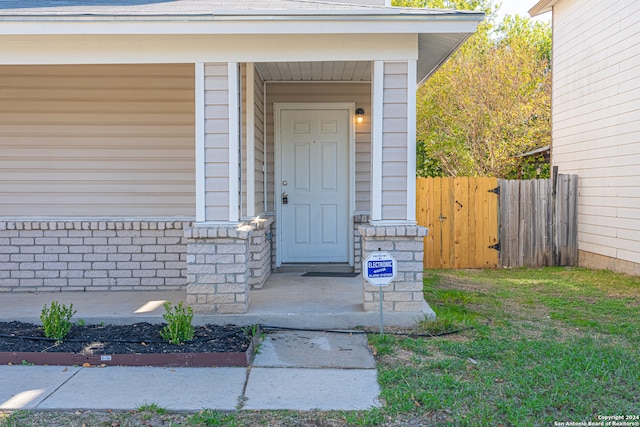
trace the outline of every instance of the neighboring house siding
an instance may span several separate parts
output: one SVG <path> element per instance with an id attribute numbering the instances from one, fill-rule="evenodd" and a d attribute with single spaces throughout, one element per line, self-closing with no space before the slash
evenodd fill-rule
<path id="1" fill-rule="evenodd" d="M 194 169 L 194 77 L 192 64 L 157 64 L 147 65 L 0 66 L 0 217 L 195 217 Z"/>
<path id="2" fill-rule="evenodd" d="M 554 5 L 553 134 L 552 163 L 558 166 L 560 173 L 579 174 L 578 225 L 578 241 L 581 265 L 640 273 L 640 160 L 640 62 L 640 2 L 630 1 L 611 2 L 566 0 Z"/>
<path id="3" fill-rule="evenodd" d="M 363 108 L 365 112 L 364 122 L 356 127 L 356 183 L 356 211 L 369 213 L 371 203 L 370 193 L 371 171 L 371 125 L 370 121 L 371 105 L 371 83 L 267 83 L 267 98 L 266 131 L 267 145 L 267 171 L 268 211 L 274 211 L 273 197 L 274 185 L 274 142 L 273 103 L 294 103 L 315 102 L 322 103 L 345 102 L 354 102 L 356 108 Z"/>
<path id="4" fill-rule="evenodd" d="M 229 217 L 229 168 L 228 164 L 229 154 L 229 117 L 228 68 L 227 63 L 207 63 L 205 67 L 205 203 L 206 207 L 205 214 L 206 221 L 227 221 Z"/>
<path id="5" fill-rule="evenodd" d="M 405 220 L 407 213 L 407 115 L 408 110 L 407 99 L 408 95 L 407 72 L 407 62 L 387 62 L 384 66 L 383 122 L 382 163 L 382 220 Z"/>

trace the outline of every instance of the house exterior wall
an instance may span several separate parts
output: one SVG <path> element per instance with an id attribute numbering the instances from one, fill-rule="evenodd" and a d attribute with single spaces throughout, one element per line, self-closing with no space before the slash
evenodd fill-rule
<path id="1" fill-rule="evenodd" d="M 407 197 L 416 197 L 407 195 L 407 142 L 408 122 L 407 118 L 408 106 L 408 66 L 406 62 L 385 62 L 384 68 L 382 158 L 382 220 L 407 220 Z"/>
<path id="2" fill-rule="evenodd" d="M 205 219 L 209 221 L 227 221 L 229 217 L 229 117 L 228 71 L 226 63 L 208 63 L 204 65 L 205 73 L 204 94 L 205 110 L 205 124 L 204 128 L 205 156 Z"/>
<path id="3" fill-rule="evenodd" d="M 265 212 L 265 188 L 264 190 L 265 177 L 264 168 L 266 160 L 266 156 L 265 121 L 264 116 L 265 104 L 264 81 L 257 71 L 254 76 L 254 137 L 255 141 L 254 148 L 254 169 L 255 191 L 255 213 L 260 214 Z"/>
<path id="4" fill-rule="evenodd" d="M 583 266 L 609 269 L 640 275 L 640 102 L 640 76 L 637 71 L 640 61 L 640 3 L 631 1 L 611 2 L 560 0 L 553 8 L 554 29 L 553 72 L 553 141 L 552 162 L 559 167 L 560 173 L 579 174 L 578 223 L 579 264 Z"/>
<path id="5" fill-rule="evenodd" d="M 0 217 L 195 217 L 194 171 L 194 89 L 193 66 L 181 64 L 155 64 L 150 65 L 0 66 Z"/>

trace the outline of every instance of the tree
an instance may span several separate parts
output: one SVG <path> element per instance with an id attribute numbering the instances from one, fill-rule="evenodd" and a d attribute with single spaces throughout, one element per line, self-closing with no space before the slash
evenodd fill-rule
<path id="1" fill-rule="evenodd" d="M 551 31 L 548 25 L 519 16 L 507 16 L 502 23 L 494 27 L 495 8 L 490 0 L 397 0 L 396 4 L 405 6 L 450 7 L 460 9 L 484 11 L 489 18 L 479 25 L 477 32 L 418 90 L 417 113 L 417 175 L 422 176 L 478 176 L 515 177 L 521 170 L 537 172 L 537 168 L 523 168 L 521 154 L 550 143 Z"/>

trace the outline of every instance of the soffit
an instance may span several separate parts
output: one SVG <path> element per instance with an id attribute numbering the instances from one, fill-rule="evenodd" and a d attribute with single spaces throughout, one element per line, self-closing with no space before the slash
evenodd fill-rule
<path id="1" fill-rule="evenodd" d="M 262 78 L 266 81 L 290 82 L 291 81 L 323 81 L 327 82 L 336 81 L 367 82 L 371 80 L 371 63 L 367 61 L 324 61 L 322 62 L 279 62 L 257 63 L 256 65 Z"/>

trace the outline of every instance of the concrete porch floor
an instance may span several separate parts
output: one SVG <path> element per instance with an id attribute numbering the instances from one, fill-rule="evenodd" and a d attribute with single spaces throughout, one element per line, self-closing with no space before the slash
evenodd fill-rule
<path id="1" fill-rule="evenodd" d="M 362 276 L 351 278 L 319 277 L 302 277 L 302 272 L 272 273 L 262 289 L 250 290 L 250 307 L 245 315 L 194 315 L 194 324 L 225 324 L 248 325 L 259 323 L 267 326 L 293 328 L 334 329 L 354 328 L 359 326 L 378 327 L 380 323 L 380 312 L 364 312 L 362 306 Z M 167 300 L 175 304 L 186 300 L 186 291 L 112 291 L 114 292 L 5 293 L 1 294 L 0 321 L 18 320 L 40 324 L 39 316 L 44 305 L 56 301 L 67 305 L 72 304 L 77 312 L 72 320 L 82 319 L 89 323 L 128 323 L 139 322 L 162 323 L 164 311 L 162 304 Z M 417 321 L 424 319 L 424 315 L 416 313 L 396 313 L 384 312 L 384 325 L 408 327 L 415 325 Z"/>

